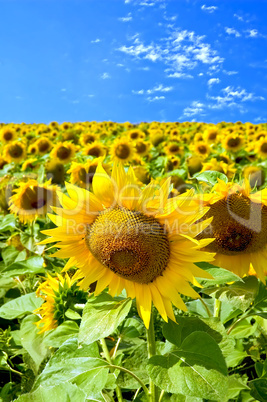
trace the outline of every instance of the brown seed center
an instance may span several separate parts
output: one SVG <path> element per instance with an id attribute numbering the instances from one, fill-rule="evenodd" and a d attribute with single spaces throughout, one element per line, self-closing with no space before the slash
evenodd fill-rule
<path id="1" fill-rule="evenodd" d="M 253 202 L 247 197 L 241 194 L 232 194 L 226 199 L 221 200 L 211 205 L 210 210 L 202 219 L 213 217 L 212 223 L 205 231 L 198 235 L 198 239 L 212 237 L 216 238 L 208 247 L 209 251 L 215 252 L 227 255 L 237 255 L 240 253 L 245 253 L 256 252 L 264 248 L 267 242 L 267 207 L 263 205 Z"/>
<path id="2" fill-rule="evenodd" d="M 88 225 L 88 230 L 85 239 L 87 246 L 96 259 L 113 272 L 123 278 L 135 282 L 146 284 L 151 282 L 163 273 L 168 264 L 170 253 L 170 247 L 168 238 L 164 228 L 153 216 L 147 216 L 140 212 L 131 211 L 127 209 L 117 207 L 115 208 L 106 210 L 99 215 L 92 225 Z"/>

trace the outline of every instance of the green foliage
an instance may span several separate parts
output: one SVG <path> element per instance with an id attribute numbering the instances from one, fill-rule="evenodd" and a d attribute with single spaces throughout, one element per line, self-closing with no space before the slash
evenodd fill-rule
<path id="1" fill-rule="evenodd" d="M 216 267 L 208 263 L 196 264 L 211 274 L 213 279 L 200 279 L 202 300 L 184 297 L 188 312 L 175 310 L 176 322 L 169 320 L 166 324 L 153 308 L 156 338 L 156 355 L 148 358 L 146 331 L 144 325 L 137 312 L 135 302 L 123 295 L 113 298 L 104 291 L 96 297 L 80 291 L 77 287 L 65 287 L 54 293 L 55 304 L 53 314 L 58 318 L 56 327 L 40 334 L 36 322 L 41 318 L 32 312 L 41 306 L 44 300 L 36 295 L 36 289 L 46 278 L 46 272 L 54 276 L 62 270 L 65 262 L 49 255 L 54 250 L 43 252 L 42 246 L 36 246 L 36 241 L 42 237 L 39 231 L 53 226 L 41 218 L 31 228 L 21 225 L 13 215 L 5 215 L 0 224 L 2 258 L 0 262 L 0 368 L 1 374 L 0 401 L 9 402 L 16 400 L 20 402 L 37 401 L 89 401 L 110 402 L 117 401 L 117 386 L 121 389 L 124 401 L 147 402 L 146 388 L 152 380 L 161 392 L 161 402 L 246 402 L 267 400 L 267 374 L 266 351 L 267 329 L 267 287 L 254 277 L 240 278 L 227 270 Z M 167 161 L 163 156 L 158 156 L 150 167 L 158 173 Z M 216 178 L 205 171 L 206 176 L 196 175 L 197 180 L 211 182 Z M 176 173 L 186 178 L 186 171 L 179 169 Z M 13 239 L 20 240 L 19 246 Z"/>

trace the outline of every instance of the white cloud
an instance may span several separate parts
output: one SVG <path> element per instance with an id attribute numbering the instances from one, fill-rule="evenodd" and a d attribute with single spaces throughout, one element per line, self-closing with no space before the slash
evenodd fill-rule
<path id="1" fill-rule="evenodd" d="M 106 72 L 104 72 L 101 76 L 100 78 L 104 80 L 104 79 L 108 79 L 111 78 L 110 74 Z"/>
<path id="2" fill-rule="evenodd" d="M 98 38 L 94 39 L 96 40 L 91 40 L 90 44 L 91 43 L 98 43 L 102 41 Z"/>
<path id="3" fill-rule="evenodd" d="M 225 30 L 228 35 L 234 35 L 236 37 L 241 37 L 241 35 L 237 30 L 233 28 L 225 27 Z"/>
<path id="4" fill-rule="evenodd" d="M 237 14 L 234 14 L 234 18 L 235 17 L 240 21 L 244 21 L 244 18 L 241 16 Z"/>
<path id="5" fill-rule="evenodd" d="M 132 16 L 131 13 L 127 13 L 129 14 L 125 17 L 118 18 L 118 20 L 124 22 L 128 22 L 132 20 Z"/>
<path id="6" fill-rule="evenodd" d="M 142 95 L 146 92 L 144 91 L 146 90 L 142 89 L 138 91 L 132 90 L 132 93 L 138 95 Z"/>
<path id="7" fill-rule="evenodd" d="M 246 31 L 248 32 L 248 36 L 254 38 L 258 37 L 260 36 L 258 30 L 254 29 Z"/>
<path id="8" fill-rule="evenodd" d="M 209 13 L 213 13 L 214 11 L 218 9 L 218 7 L 216 6 L 206 6 L 205 4 L 201 6 L 201 10 L 205 11 Z"/>
<path id="9" fill-rule="evenodd" d="M 213 73 L 221 69 L 221 64 L 224 60 L 218 53 L 216 50 L 212 49 L 211 45 L 204 41 L 205 36 L 196 35 L 195 31 L 182 30 L 173 26 L 169 28 L 169 36 L 161 38 L 157 41 L 147 43 L 143 41 L 138 33 L 129 38 L 129 44 L 124 44 L 117 49 L 119 51 L 138 60 L 148 60 L 154 63 L 163 63 L 166 67 L 164 70 L 168 77 L 177 78 L 191 78 L 194 76 L 189 72 L 201 64 L 208 65 L 209 69 L 216 65 L 216 68 Z"/>
<path id="10" fill-rule="evenodd" d="M 181 117 L 191 117 L 196 115 L 203 114 L 204 110 L 204 104 L 198 101 L 193 101 L 190 106 L 185 108 L 183 111 L 183 116 Z"/>
<path id="11" fill-rule="evenodd" d="M 222 89 L 221 91 L 222 95 L 216 96 L 206 96 L 211 100 L 216 102 L 208 106 L 213 109 L 215 108 L 219 108 L 235 106 L 241 108 L 243 107 L 239 104 L 247 101 L 264 100 L 264 97 L 260 96 L 257 96 L 253 93 L 248 93 L 246 90 L 239 87 L 235 88 L 231 86 L 227 86 L 227 87 Z"/>
<path id="12" fill-rule="evenodd" d="M 233 75 L 239 74 L 238 73 L 237 71 L 233 71 L 229 70 L 231 71 L 223 70 L 222 71 L 223 73 L 230 76 Z"/>
<path id="13" fill-rule="evenodd" d="M 173 87 L 171 86 L 163 86 L 163 84 L 159 84 L 150 89 L 146 90 L 142 89 L 138 91 L 132 90 L 132 93 L 138 95 L 143 95 L 145 94 L 150 95 L 155 93 L 156 92 L 161 92 L 165 93 L 169 92 L 173 90 Z M 159 97 L 155 97 L 157 98 Z M 157 100 L 159 99 L 155 99 Z"/>
<path id="14" fill-rule="evenodd" d="M 150 102 L 158 101 L 160 100 L 164 100 L 165 98 L 165 96 L 155 96 L 153 97 L 147 97 L 146 99 Z"/>
<path id="15" fill-rule="evenodd" d="M 182 73 L 178 72 L 175 72 L 170 74 L 166 77 L 173 78 L 194 78 L 193 75 L 189 74 Z"/>
<path id="16" fill-rule="evenodd" d="M 151 89 L 147 90 L 147 93 L 150 94 L 154 93 L 155 92 L 168 92 L 173 90 L 173 87 L 171 86 L 165 87 L 161 84 L 157 85 L 159 86 L 155 86 Z"/>
<path id="17" fill-rule="evenodd" d="M 212 78 L 210 79 L 209 79 L 207 83 L 210 88 L 212 85 L 220 83 L 220 79 L 218 78 Z"/>

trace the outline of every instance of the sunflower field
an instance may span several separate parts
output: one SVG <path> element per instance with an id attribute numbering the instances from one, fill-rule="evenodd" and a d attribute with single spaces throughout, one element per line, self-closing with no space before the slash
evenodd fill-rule
<path id="1" fill-rule="evenodd" d="M 83 402 L 88 401 L 111 402 L 135 401 L 140 402 L 267 401 L 267 287 L 267 124 L 229 123 L 208 124 L 204 123 L 117 123 L 97 122 L 34 124 L 0 124 L 0 244 L 1 250 L 0 273 L 0 401 L 37 402 Z"/>

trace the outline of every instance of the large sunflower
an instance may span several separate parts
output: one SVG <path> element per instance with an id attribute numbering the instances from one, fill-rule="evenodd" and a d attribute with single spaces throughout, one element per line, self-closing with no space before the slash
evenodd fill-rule
<path id="1" fill-rule="evenodd" d="M 31 222 L 35 220 L 38 216 L 42 217 L 46 215 L 47 212 L 51 212 L 51 206 L 56 205 L 57 196 L 56 195 L 56 186 L 50 184 L 50 181 L 43 184 L 39 184 L 36 180 L 32 179 L 27 182 L 20 183 L 18 188 L 13 191 L 17 192 L 10 198 L 10 210 L 19 217 L 20 221 L 25 222 Z"/>
<path id="2" fill-rule="evenodd" d="M 205 250 L 216 253 L 215 259 L 213 264 L 229 270 L 242 277 L 249 274 L 251 264 L 261 281 L 265 282 L 265 277 L 267 254 L 267 189 L 252 194 L 249 182 L 246 178 L 242 186 L 235 183 L 226 183 L 219 179 L 210 194 L 204 194 L 203 198 L 204 206 L 210 207 L 209 211 L 204 215 L 202 219 L 213 218 L 211 225 L 204 231 L 197 236 L 198 241 L 207 238 L 214 237 L 215 241 L 207 246 Z"/>
<path id="3" fill-rule="evenodd" d="M 198 298 L 198 293 L 190 287 L 188 281 L 198 285 L 195 277 L 210 277 L 206 272 L 195 266 L 193 262 L 213 260 L 213 254 L 199 250 L 211 243 L 211 238 L 197 241 L 194 237 L 209 225 L 209 219 L 195 225 L 196 220 L 201 218 L 208 209 L 198 208 L 192 198 L 192 191 L 185 196 L 168 199 L 170 181 L 166 179 L 160 188 L 153 181 L 141 191 L 131 167 L 126 174 L 121 163 L 114 166 L 111 178 L 99 163 L 93 179 L 92 186 L 94 194 L 70 184 L 66 184 L 69 197 L 59 191 L 58 195 L 63 208 L 53 208 L 58 215 L 50 215 L 51 220 L 59 227 L 42 232 L 51 237 L 43 241 L 42 244 L 56 242 L 60 250 L 53 255 L 62 258 L 70 258 L 64 269 L 65 271 L 76 265 L 78 269 L 74 277 L 82 279 L 79 285 L 86 290 L 93 282 L 97 281 L 95 294 L 98 294 L 108 286 L 111 296 L 119 295 L 124 288 L 130 298 L 135 298 L 139 314 L 148 328 L 150 320 L 152 301 L 165 321 L 169 318 L 175 320 L 171 304 L 186 311 L 186 307 L 179 293 Z"/>

